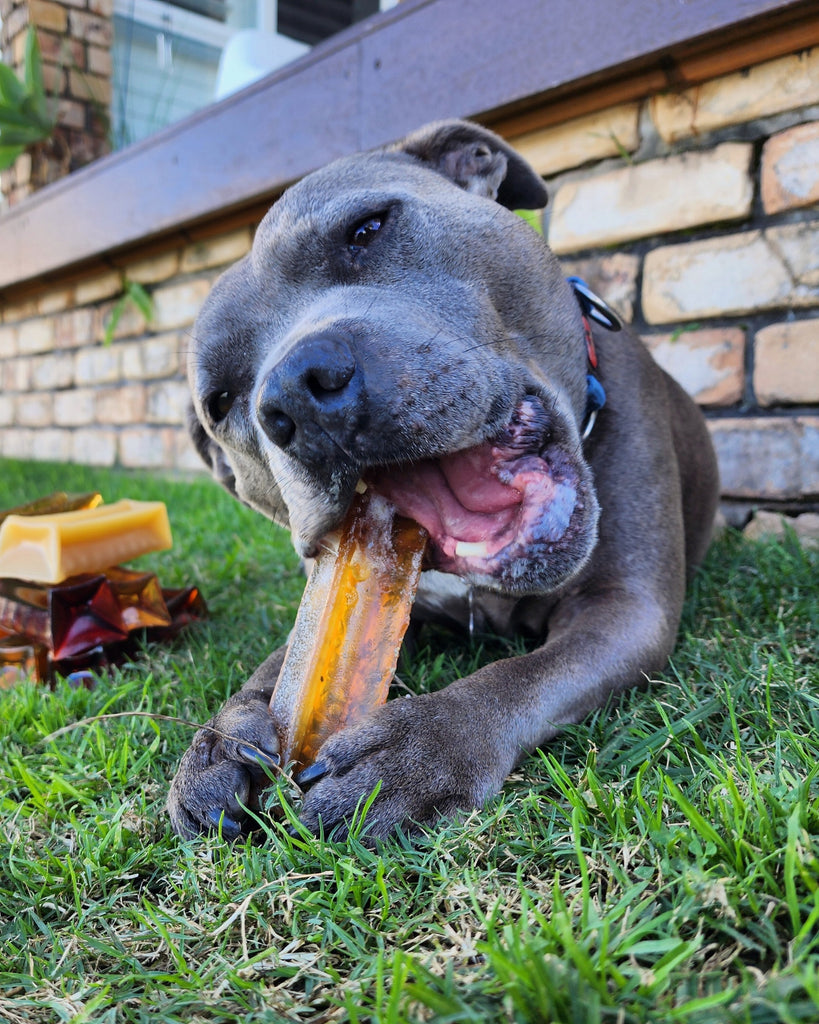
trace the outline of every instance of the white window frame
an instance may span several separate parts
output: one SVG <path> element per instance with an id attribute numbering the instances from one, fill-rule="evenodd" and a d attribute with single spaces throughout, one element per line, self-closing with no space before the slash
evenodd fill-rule
<path id="1" fill-rule="evenodd" d="M 114 0 L 114 15 L 148 27 L 157 31 L 181 36 L 221 50 L 235 32 L 235 28 L 225 23 L 159 0 Z M 257 9 L 270 5 L 269 0 L 257 0 Z"/>

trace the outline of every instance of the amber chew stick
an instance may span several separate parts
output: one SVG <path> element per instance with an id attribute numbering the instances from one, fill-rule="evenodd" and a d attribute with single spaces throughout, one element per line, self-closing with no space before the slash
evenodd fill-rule
<path id="1" fill-rule="evenodd" d="M 427 533 L 417 523 L 396 515 L 392 506 L 377 495 L 366 493 L 357 497 L 343 525 L 337 551 L 325 550 L 317 557 L 306 586 L 284 662 L 269 705 L 280 739 L 282 764 L 311 764 L 320 746 L 331 734 L 363 717 L 368 711 L 386 700 L 419 580 Z"/>

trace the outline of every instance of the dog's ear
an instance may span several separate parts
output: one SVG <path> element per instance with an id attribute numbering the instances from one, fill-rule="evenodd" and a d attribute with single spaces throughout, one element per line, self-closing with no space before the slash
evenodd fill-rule
<path id="1" fill-rule="evenodd" d="M 468 191 L 495 200 L 509 209 L 540 209 L 547 204 L 547 192 L 544 182 L 527 162 L 496 134 L 471 122 L 452 120 L 433 123 L 411 134 L 392 147 L 415 157 Z"/>

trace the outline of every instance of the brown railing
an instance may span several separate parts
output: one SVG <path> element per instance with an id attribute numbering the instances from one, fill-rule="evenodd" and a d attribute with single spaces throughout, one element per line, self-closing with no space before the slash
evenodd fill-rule
<path id="1" fill-rule="evenodd" d="M 712 0 L 694 5 L 668 0 L 407 0 L 402 4 L 333 37 L 290 66 L 138 144 L 103 159 L 40 192 L 0 216 L 0 299 L 15 299 L 45 284 L 129 259 L 242 222 L 252 223 L 285 185 L 332 158 L 389 141 L 431 119 L 454 116 L 475 117 L 512 138 L 528 130 L 663 89 L 674 89 L 819 42 L 819 14 L 814 0 Z"/>

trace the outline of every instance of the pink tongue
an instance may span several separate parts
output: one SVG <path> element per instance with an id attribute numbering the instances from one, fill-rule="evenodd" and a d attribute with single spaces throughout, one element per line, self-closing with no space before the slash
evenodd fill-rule
<path id="1" fill-rule="evenodd" d="M 491 443 L 484 443 L 466 451 L 443 457 L 437 461 L 428 460 L 402 467 L 395 477 L 384 471 L 367 477 L 367 482 L 396 506 L 399 512 L 417 521 L 427 529 L 434 541 L 449 538 L 471 542 L 489 540 L 507 527 L 513 511 L 521 504 L 522 495 L 520 491 L 501 482 L 492 470 L 498 461 L 498 452 Z"/>
<path id="2" fill-rule="evenodd" d="M 522 497 L 521 492 L 500 482 L 492 467 L 497 465 L 501 454 L 491 443 L 485 443 L 463 452 L 441 458 L 438 463 L 450 488 L 461 504 L 470 511 L 481 513 L 494 513 L 520 504 Z"/>

